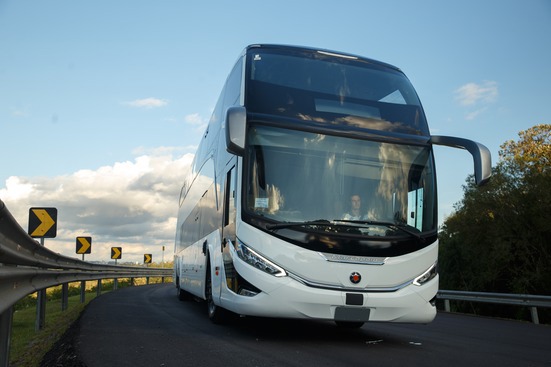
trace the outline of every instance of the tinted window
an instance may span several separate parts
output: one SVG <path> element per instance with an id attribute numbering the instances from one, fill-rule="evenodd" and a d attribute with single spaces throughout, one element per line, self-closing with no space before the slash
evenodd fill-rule
<path id="1" fill-rule="evenodd" d="M 343 124 L 365 128 L 425 135 L 429 134 L 420 103 L 415 91 L 406 76 L 398 70 L 358 59 L 345 59 L 313 52 L 282 54 L 277 53 L 273 50 L 253 50 L 248 57 L 246 103 L 248 111 L 278 115 L 322 123 Z"/>

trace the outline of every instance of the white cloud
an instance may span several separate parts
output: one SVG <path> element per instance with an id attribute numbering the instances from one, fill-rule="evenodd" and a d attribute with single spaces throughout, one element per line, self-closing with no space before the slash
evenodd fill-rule
<path id="1" fill-rule="evenodd" d="M 484 108 L 477 109 L 469 112 L 465 115 L 465 119 L 468 120 L 473 120 L 485 111 L 486 111 L 487 108 L 484 107 Z"/>
<path id="2" fill-rule="evenodd" d="M 5 201 L 14 200 L 18 200 L 30 196 L 33 190 L 33 186 L 31 183 L 23 181 L 18 177 L 14 176 L 10 176 L 6 181 L 6 189 L 0 191 L 0 197 Z"/>
<path id="3" fill-rule="evenodd" d="M 135 156 L 146 155 L 160 156 L 167 155 L 178 155 L 187 152 L 196 150 L 196 147 L 182 146 L 167 146 L 155 147 L 153 148 L 140 146 L 133 149 L 132 154 L 137 155 Z"/>
<path id="4" fill-rule="evenodd" d="M 475 120 L 480 115 L 486 111 L 489 105 L 497 100 L 498 96 L 498 84 L 494 81 L 484 81 L 478 84 L 473 82 L 466 84 L 455 90 L 455 98 L 458 103 L 466 109 L 465 118 L 467 120 Z"/>
<path id="5" fill-rule="evenodd" d="M 12 109 L 11 114 L 11 116 L 18 118 L 25 118 L 30 116 L 30 114 L 27 110 L 17 109 Z"/>
<path id="6" fill-rule="evenodd" d="M 151 98 L 139 99 L 133 101 L 127 102 L 125 104 L 133 107 L 144 108 L 156 108 L 166 106 L 168 103 L 168 101 L 156 98 L 150 97 Z"/>
<path id="7" fill-rule="evenodd" d="M 208 119 L 206 119 L 199 114 L 197 113 L 193 113 L 195 114 L 189 114 L 184 117 L 184 121 L 188 124 L 193 126 L 195 131 L 198 132 L 203 132 L 206 128 L 208 124 Z"/>
<path id="8" fill-rule="evenodd" d="M 185 122 L 191 125 L 203 125 L 207 123 L 206 119 L 205 119 L 199 115 L 201 114 L 195 113 L 194 114 L 190 114 L 185 116 L 184 118 Z"/>
<path id="9" fill-rule="evenodd" d="M 123 247 L 123 261 L 142 262 L 144 253 L 153 253 L 153 262 L 160 262 L 162 245 L 166 247 L 165 260 L 170 260 L 174 241 L 179 193 L 185 174 L 193 159 L 193 154 L 187 154 L 174 158 L 171 153 L 161 149 L 155 154 L 142 155 L 131 161 L 119 162 L 93 170 L 81 170 L 68 175 L 52 177 L 10 177 L 6 182 L 6 187 L 0 189 L 0 197 L 21 226 L 26 230 L 29 207 L 54 207 L 58 208 L 57 229 L 57 237 L 53 239 L 46 239 L 46 246 L 52 250 L 71 257 L 81 257 L 75 254 L 75 237 L 85 235 L 93 236 L 92 253 L 86 256 L 86 260 L 110 260 L 110 247 L 119 246 Z"/>
<path id="10" fill-rule="evenodd" d="M 461 105 L 466 106 L 470 106 L 482 103 L 484 104 L 491 103 L 496 101 L 498 96 L 498 87 L 497 82 L 493 81 L 485 81 L 480 84 L 474 83 L 469 83 L 462 86 L 455 91 L 456 99 Z"/>

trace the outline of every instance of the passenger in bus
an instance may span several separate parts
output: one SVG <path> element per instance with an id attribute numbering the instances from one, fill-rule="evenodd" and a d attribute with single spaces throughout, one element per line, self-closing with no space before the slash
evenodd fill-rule
<path id="1" fill-rule="evenodd" d="M 342 219 L 345 220 L 360 220 L 365 219 L 365 216 L 362 216 L 361 211 L 361 199 L 360 195 L 356 194 L 353 194 L 350 199 L 350 211 L 344 214 L 343 213 Z"/>

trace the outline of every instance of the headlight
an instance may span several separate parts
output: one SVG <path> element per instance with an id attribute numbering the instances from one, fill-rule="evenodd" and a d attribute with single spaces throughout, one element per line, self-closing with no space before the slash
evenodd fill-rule
<path id="1" fill-rule="evenodd" d="M 438 273 L 438 268 L 437 263 L 435 263 L 427 270 L 424 273 L 417 277 L 413 280 L 413 284 L 417 286 L 420 286 L 433 279 Z"/>
<path id="2" fill-rule="evenodd" d="M 267 273 L 274 276 L 278 277 L 282 277 L 287 275 L 284 269 L 273 263 L 257 253 L 244 244 L 238 239 L 234 243 L 234 247 L 239 258 L 244 261 L 250 265 Z"/>

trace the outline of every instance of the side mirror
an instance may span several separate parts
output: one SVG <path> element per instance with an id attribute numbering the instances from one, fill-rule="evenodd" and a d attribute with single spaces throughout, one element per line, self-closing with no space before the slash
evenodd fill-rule
<path id="1" fill-rule="evenodd" d="M 457 148 L 465 149 L 469 151 L 473 157 L 474 163 L 475 178 L 477 185 L 481 186 L 489 180 L 492 174 L 491 159 L 491 154 L 487 147 L 479 143 L 467 139 L 447 136 L 431 136 L 431 143 L 433 144 L 447 146 Z"/>
<path id="2" fill-rule="evenodd" d="M 237 106 L 228 108 L 226 115 L 225 125 L 226 135 L 226 150 L 231 153 L 243 157 L 245 145 L 246 123 L 246 117 L 247 115 L 245 107 Z"/>

